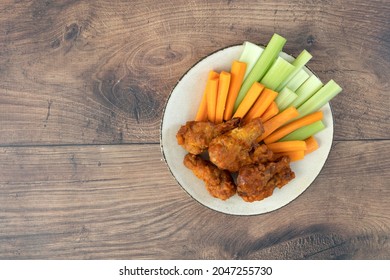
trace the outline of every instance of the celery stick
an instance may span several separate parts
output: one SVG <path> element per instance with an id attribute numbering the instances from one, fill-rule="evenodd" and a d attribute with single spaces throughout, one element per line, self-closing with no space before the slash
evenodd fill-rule
<path id="1" fill-rule="evenodd" d="M 285 87 L 290 80 L 300 71 L 303 67 L 312 57 L 312 55 L 307 51 L 305 50 L 304 49 L 292 63 L 293 66 L 295 66 L 295 70 L 284 80 L 276 90 L 278 92 Z"/>
<path id="2" fill-rule="evenodd" d="M 283 111 L 284 110 L 298 97 L 295 92 L 286 87 L 277 95 L 277 96 L 275 100 L 276 104 L 278 105 L 279 111 Z"/>
<path id="3" fill-rule="evenodd" d="M 286 78 L 287 77 L 294 71 L 295 67 L 287 61 L 284 59 L 280 57 L 278 57 L 271 67 L 262 79 L 260 83 L 261 83 L 266 87 L 270 89 L 275 90 Z"/>
<path id="4" fill-rule="evenodd" d="M 313 135 L 324 129 L 325 127 L 324 123 L 320 120 L 310 124 L 302 127 L 290 133 L 279 140 L 280 141 L 287 141 L 300 140 L 304 140 Z"/>
<path id="5" fill-rule="evenodd" d="M 342 89 L 334 80 L 331 80 L 319 90 L 303 104 L 297 108 L 300 117 L 302 117 L 318 110 L 339 93 L 343 90 Z"/>
<path id="6" fill-rule="evenodd" d="M 286 42 L 286 39 L 279 35 L 275 33 L 262 53 L 245 80 L 242 85 L 237 98 L 234 105 L 234 111 L 236 110 L 250 88 L 254 82 L 260 81 L 266 73 L 278 56 L 284 46 Z"/>
<path id="7" fill-rule="evenodd" d="M 263 48 L 257 45 L 250 42 L 244 42 L 243 47 L 244 45 L 244 49 L 239 59 L 239 61 L 244 62 L 247 64 L 246 71 L 244 77 L 244 81 L 245 79 L 252 69 L 257 61 L 264 50 Z"/>
<path id="8" fill-rule="evenodd" d="M 303 69 L 301 69 L 287 84 L 285 87 L 286 87 L 292 90 L 292 91 L 296 91 L 309 77 L 310 75 Z"/>
<path id="9" fill-rule="evenodd" d="M 296 108 L 300 106 L 316 92 L 323 86 L 323 84 L 319 78 L 318 79 L 315 75 L 312 75 L 294 92 L 299 96 L 293 101 L 294 102 L 290 105 Z"/>

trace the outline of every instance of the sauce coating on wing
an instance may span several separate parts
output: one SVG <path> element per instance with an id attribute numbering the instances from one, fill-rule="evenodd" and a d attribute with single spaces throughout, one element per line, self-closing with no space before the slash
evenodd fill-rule
<path id="1" fill-rule="evenodd" d="M 214 197 L 224 200 L 228 199 L 236 193 L 236 186 L 230 173 L 225 170 L 221 170 L 210 162 L 204 159 L 197 155 L 187 154 L 184 159 L 184 164 L 187 168 L 191 169 L 196 176 L 204 181 L 206 185 L 206 188 L 210 194 Z"/>
<path id="2" fill-rule="evenodd" d="M 264 131 L 262 122 L 260 118 L 256 118 L 243 126 L 235 128 L 232 130 L 226 133 L 216 137 L 210 142 L 209 150 L 210 161 L 212 162 L 221 169 L 227 170 L 231 172 L 236 172 L 243 166 L 252 163 L 251 151 L 257 143 L 256 140 Z"/>
<path id="3" fill-rule="evenodd" d="M 276 187 L 281 188 L 294 178 L 295 178 L 295 174 L 290 167 L 290 161 L 288 157 L 284 156 L 279 158 L 274 162 L 260 163 L 256 163 L 244 166 L 240 168 L 237 180 L 237 194 L 242 197 L 242 199 L 248 202 L 258 201 L 270 196 L 271 196 Z"/>
<path id="4" fill-rule="evenodd" d="M 220 135 L 233 129 L 238 126 L 240 122 L 240 118 L 236 118 L 220 124 L 215 124 L 211 122 L 207 121 L 189 121 L 184 125 L 181 126 L 176 135 L 177 142 L 188 152 L 196 155 L 206 151 L 209 146 L 209 143 L 216 137 Z"/>

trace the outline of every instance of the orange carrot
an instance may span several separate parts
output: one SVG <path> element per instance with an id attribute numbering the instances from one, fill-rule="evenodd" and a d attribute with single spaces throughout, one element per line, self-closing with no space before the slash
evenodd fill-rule
<path id="1" fill-rule="evenodd" d="M 289 157 L 291 162 L 297 161 L 303 159 L 305 154 L 305 151 L 303 150 L 300 150 L 296 151 L 292 151 L 288 152 L 278 153 L 276 154 L 279 155 L 288 156 Z"/>
<path id="2" fill-rule="evenodd" d="M 267 121 L 279 113 L 279 109 L 275 101 L 273 101 L 266 110 L 261 116 L 261 121 L 262 119 L 263 123 Z"/>
<path id="3" fill-rule="evenodd" d="M 261 84 L 257 82 L 255 82 L 251 87 L 240 104 L 233 116 L 233 118 L 240 117 L 238 118 L 243 118 L 245 115 L 250 109 L 254 103 L 255 103 L 263 89 L 264 89 L 264 85 Z"/>
<path id="4" fill-rule="evenodd" d="M 228 94 L 230 85 L 231 75 L 230 73 L 223 71 L 222 71 L 219 76 L 218 92 L 217 97 L 216 112 L 216 116 L 215 123 L 222 123 L 224 115 L 225 107 Z"/>
<path id="5" fill-rule="evenodd" d="M 263 115 L 263 114 L 274 100 L 278 94 L 278 93 L 270 89 L 266 88 L 261 92 L 261 93 L 259 97 L 253 105 L 244 118 L 244 122 L 247 122 L 255 118 L 260 117 Z"/>
<path id="6" fill-rule="evenodd" d="M 290 141 L 278 142 L 267 144 L 268 149 L 275 153 L 281 153 L 285 152 L 298 151 L 302 150 L 302 151 L 306 150 L 306 143 L 305 141 L 295 140 L 294 141 Z"/>
<path id="7" fill-rule="evenodd" d="M 218 88 L 219 78 L 219 74 L 218 77 L 209 79 L 209 80 L 206 86 L 206 90 L 207 112 L 208 120 L 212 122 L 215 122 L 216 105 L 217 99 Z"/>
<path id="8" fill-rule="evenodd" d="M 232 64 L 230 73 L 231 75 L 230 85 L 228 95 L 226 102 L 224 114 L 224 120 L 229 120 L 232 118 L 234 105 L 243 81 L 246 70 L 247 64 L 244 62 L 237 61 L 235 60 Z"/>
<path id="9" fill-rule="evenodd" d="M 313 123 L 317 121 L 322 120 L 323 116 L 323 112 L 322 111 L 318 111 L 305 116 L 287 124 L 281 127 L 272 133 L 267 137 L 264 139 L 264 143 L 267 144 L 275 142 L 282 138 L 288 134 L 302 127 Z"/>
<path id="10" fill-rule="evenodd" d="M 215 122 L 215 118 L 216 108 L 217 98 L 218 88 L 219 78 L 215 78 L 210 80 L 208 85 L 207 96 L 207 104 L 208 120 L 214 123 Z"/>
<path id="11" fill-rule="evenodd" d="M 311 136 L 305 140 L 307 149 L 305 151 L 305 155 L 306 155 L 318 149 L 319 147 L 319 145 L 315 138 L 312 136 Z"/>
<path id="12" fill-rule="evenodd" d="M 277 129 L 288 122 L 289 121 L 298 116 L 299 116 L 299 112 L 294 108 L 296 107 L 289 107 L 283 111 L 272 118 L 265 122 L 264 123 L 264 133 L 256 140 L 259 142 L 264 139 Z"/>
<path id="13" fill-rule="evenodd" d="M 206 96 L 206 92 L 204 92 L 203 96 L 195 118 L 195 121 L 206 121 L 207 119 L 207 105 Z"/>
<path id="14" fill-rule="evenodd" d="M 207 94 L 208 84 L 211 78 L 212 79 L 218 78 L 219 74 L 218 73 L 214 71 L 210 71 L 208 77 L 208 81 L 207 79 L 206 85 L 202 98 L 200 105 L 198 109 L 197 114 L 195 118 L 195 121 L 207 121 L 208 112 L 207 111 Z"/>

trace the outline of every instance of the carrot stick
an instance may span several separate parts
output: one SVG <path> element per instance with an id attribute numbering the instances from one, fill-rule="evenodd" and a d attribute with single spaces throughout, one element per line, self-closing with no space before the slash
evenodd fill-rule
<path id="1" fill-rule="evenodd" d="M 247 66 L 248 65 L 244 62 L 239 61 L 235 60 L 232 64 L 230 74 L 231 74 L 230 85 L 228 95 L 226 102 L 225 110 L 224 115 L 224 120 L 229 120 L 232 118 L 234 105 L 243 81 Z"/>
<path id="2" fill-rule="evenodd" d="M 264 139 L 277 129 L 299 115 L 298 111 L 293 107 L 289 107 L 283 111 L 267 121 L 263 123 L 264 127 L 264 133 L 256 140 L 259 142 Z"/>
<path id="3" fill-rule="evenodd" d="M 219 78 L 215 78 L 210 80 L 209 85 L 207 92 L 207 104 L 208 120 L 214 123 L 215 122 L 215 118 L 216 108 L 217 98 L 218 88 Z"/>
<path id="4" fill-rule="evenodd" d="M 244 122 L 247 122 L 255 118 L 260 117 L 263 115 L 263 114 L 274 100 L 278 94 L 278 93 L 270 89 L 266 88 L 261 92 L 261 93 L 259 97 L 245 116 L 244 118 Z"/>
<path id="5" fill-rule="evenodd" d="M 219 80 L 219 74 L 218 77 L 209 79 L 209 80 L 206 87 L 206 91 L 207 111 L 207 116 L 209 121 L 214 122 L 215 122 L 216 105 L 217 101 L 218 86 Z"/>
<path id="6" fill-rule="evenodd" d="M 230 85 L 231 75 L 230 73 L 223 71 L 222 71 L 219 76 L 218 92 L 217 97 L 216 112 L 216 116 L 215 123 L 222 123 L 223 120 L 225 107 L 228 94 Z"/>
<path id="7" fill-rule="evenodd" d="M 195 118 L 195 121 L 206 121 L 207 119 L 207 105 L 206 96 L 206 92 L 204 92 L 203 96 Z"/>
<path id="8" fill-rule="evenodd" d="M 278 142 L 267 144 L 268 149 L 275 153 L 281 153 L 285 152 L 298 151 L 302 150 L 302 151 L 306 150 L 306 142 L 304 141 L 297 140 L 295 141 L 290 141 Z"/>
<path id="9" fill-rule="evenodd" d="M 279 109 L 275 101 L 273 101 L 266 110 L 261 116 L 261 119 L 263 123 L 270 119 L 279 113 Z"/>
<path id="10" fill-rule="evenodd" d="M 195 118 L 195 121 L 206 121 L 207 119 L 208 114 L 207 109 L 207 91 L 209 80 L 214 78 L 218 78 L 219 74 L 218 73 L 214 71 L 210 71 L 208 77 L 206 84 L 206 86 L 203 94 L 202 99 Z"/>
<path id="11" fill-rule="evenodd" d="M 240 104 L 233 116 L 233 118 L 240 117 L 238 118 L 243 118 L 245 115 L 247 113 L 258 98 L 264 87 L 265 86 L 257 82 L 255 82 L 251 87 Z"/>
<path id="12" fill-rule="evenodd" d="M 314 113 L 312 113 L 296 120 L 283 126 L 272 133 L 267 137 L 264 139 L 264 143 L 267 144 L 275 142 L 282 138 L 288 134 L 302 127 L 313 123 L 317 121 L 322 120 L 323 116 L 323 112 L 322 111 L 318 111 Z"/>
<path id="13" fill-rule="evenodd" d="M 303 150 L 300 150 L 296 151 L 292 151 L 288 152 L 278 153 L 276 154 L 279 155 L 288 156 L 289 157 L 291 162 L 297 161 L 303 159 L 305 155 L 305 151 Z"/>
<path id="14" fill-rule="evenodd" d="M 315 138 L 312 136 L 311 136 L 305 140 L 307 149 L 305 151 L 305 155 L 306 155 L 318 149 L 319 147 L 319 145 Z"/>

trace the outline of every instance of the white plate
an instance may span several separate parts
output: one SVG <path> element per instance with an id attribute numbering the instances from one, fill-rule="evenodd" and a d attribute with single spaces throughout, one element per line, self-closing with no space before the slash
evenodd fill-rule
<path id="1" fill-rule="evenodd" d="M 173 176 L 184 190 L 194 199 L 205 206 L 217 211 L 234 215 L 255 215 L 269 212 L 283 207 L 304 192 L 319 174 L 327 158 L 331 148 L 333 137 L 333 119 L 330 106 L 326 104 L 323 108 L 325 129 L 316 135 L 320 148 L 311 154 L 307 155 L 303 160 L 291 163 L 291 167 L 297 177 L 281 189 L 275 188 L 273 195 L 263 200 L 250 203 L 243 201 L 237 194 L 225 201 L 212 197 L 207 191 L 202 180 L 198 179 L 192 172 L 183 165 L 183 159 L 186 154 L 185 150 L 177 144 L 176 134 L 180 127 L 188 121 L 194 119 L 201 100 L 209 70 L 222 71 L 229 71 L 233 60 L 238 59 L 243 49 L 243 45 L 226 48 L 216 52 L 201 60 L 190 69 L 179 81 L 169 96 L 165 109 L 161 125 L 160 140 L 163 156 Z M 295 58 L 282 52 L 280 56 L 290 61 Z M 310 73 L 310 69 L 305 69 Z"/>

